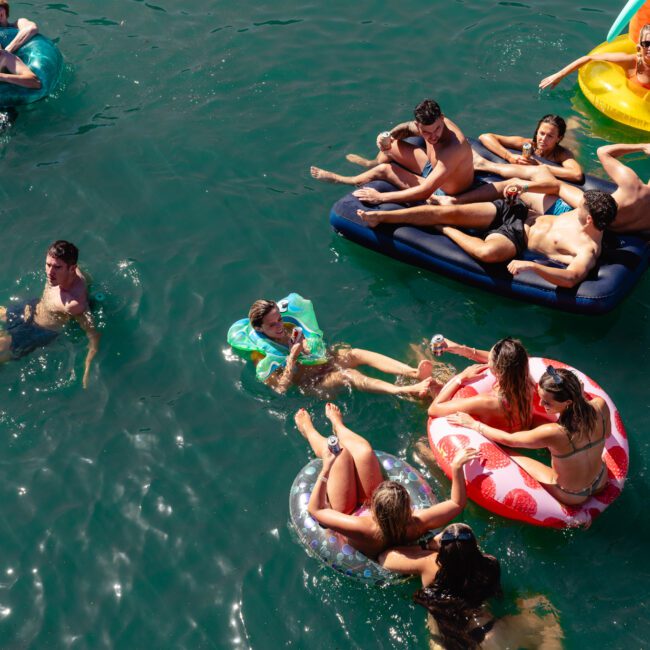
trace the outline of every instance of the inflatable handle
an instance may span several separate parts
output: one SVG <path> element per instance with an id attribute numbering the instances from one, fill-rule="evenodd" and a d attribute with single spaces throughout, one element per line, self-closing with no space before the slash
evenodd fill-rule
<path id="1" fill-rule="evenodd" d="M 628 0 L 628 1 L 612 25 L 607 35 L 606 42 L 610 42 L 620 34 L 625 26 L 645 3 L 646 0 Z"/>

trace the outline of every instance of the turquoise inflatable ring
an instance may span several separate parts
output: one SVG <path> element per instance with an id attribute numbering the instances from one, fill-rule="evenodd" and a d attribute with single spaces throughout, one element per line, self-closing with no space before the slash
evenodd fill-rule
<path id="1" fill-rule="evenodd" d="M 63 59 L 56 45 L 49 39 L 41 35 L 36 35 L 19 49 L 16 54 L 38 77 L 41 82 L 41 88 L 37 89 L 24 88 L 6 82 L 0 83 L 0 107 L 8 107 L 30 103 L 40 100 L 52 92 L 58 83 L 63 63 Z M 17 33 L 17 28 L 6 27 L 8 28 L 0 28 L 0 44 L 3 48 L 11 42 Z"/>
<path id="2" fill-rule="evenodd" d="M 345 576 L 370 585 L 379 586 L 404 582 L 408 577 L 382 568 L 379 564 L 344 542 L 340 535 L 319 525 L 308 512 L 307 507 L 311 493 L 322 466 L 321 459 L 315 459 L 306 465 L 295 478 L 290 491 L 289 503 L 291 524 L 301 542 L 309 554 Z M 437 499 L 423 476 L 409 464 L 386 452 L 375 451 L 386 479 L 396 481 L 405 487 L 409 494 L 415 510 L 427 508 L 436 503 Z"/>

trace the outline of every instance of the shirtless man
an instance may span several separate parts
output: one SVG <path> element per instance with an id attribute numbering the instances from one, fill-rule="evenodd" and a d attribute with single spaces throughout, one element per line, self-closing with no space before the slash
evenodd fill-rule
<path id="1" fill-rule="evenodd" d="M 594 266 L 601 252 L 602 231 L 614 221 L 617 211 L 616 201 L 608 193 L 592 190 L 582 193 L 578 208 L 558 214 L 544 214 L 543 207 L 554 198 L 560 182 L 545 170 L 540 170 L 539 180 L 529 182 L 518 179 L 496 183 L 486 187 L 504 193 L 513 186 L 524 200 L 517 199 L 511 204 L 504 199 L 487 202 L 435 206 L 429 205 L 394 211 L 357 211 L 358 216 L 372 227 L 380 223 L 406 223 L 422 226 L 435 226 L 471 256 L 485 263 L 509 262 L 508 271 L 514 275 L 526 270 L 532 271 L 547 281 L 560 287 L 572 287 L 582 282 Z M 556 268 L 533 262 L 513 259 L 527 248 L 539 252 L 563 264 L 567 268 Z M 487 230 L 485 237 L 471 236 L 454 226 Z M 528 209 L 532 204 L 538 209 Z"/>
<path id="2" fill-rule="evenodd" d="M 0 319 L 4 324 L 6 330 L 0 333 L 0 362 L 17 359 L 37 348 L 47 345 L 57 337 L 66 322 L 72 319 L 77 321 L 88 337 L 89 345 L 82 383 L 87 388 L 90 365 L 98 349 L 100 334 L 95 328 L 89 307 L 86 280 L 77 266 L 78 250 L 75 245 L 63 240 L 58 240 L 51 245 L 47 251 L 45 264 L 46 284 L 41 298 L 31 300 L 7 307 L 0 307 Z"/>
<path id="3" fill-rule="evenodd" d="M 18 29 L 18 33 L 14 38 L 4 49 L 10 53 L 14 53 L 28 41 L 38 33 L 38 26 L 34 22 L 24 18 L 20 18 L 14 23 L 9 23 L 9 3 L 5 0 L 0 0 L 0 28 L 14 27 Z"/>
<path id="4" fill-rule="evenodd" d="M 398 125 L 392 128 L 390 146 L 383 149 L 377 159 L 378 164 L 367 171 L 355 176 L 344 176 L 312 166 L 310 172 L 314 178 L 329 182 L 360 185 L 376 180 L 385 180 L 396 186 L 399 190 L 383 193 L 371 188 L 360 188 L 353 193 L 365 203 L 374 204 L 390 202 L 406 203 L 427 200 L 433 193 L 456 194 L 467 190 L 473 182 L 474 176 L 471 146 L 457 125 L 443 115 L 438 104 L 427 98 L 414 109 L 415 120 Z M 419 135 L 425 139 L 426 150 L 408 143 L 403 139 Z"/>

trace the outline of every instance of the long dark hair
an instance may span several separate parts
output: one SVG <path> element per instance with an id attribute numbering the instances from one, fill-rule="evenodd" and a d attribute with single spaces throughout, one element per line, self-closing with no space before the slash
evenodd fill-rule
<path id="1" fill-rule="evenodd" d="M 566 122 L 561 116 L 553 114 L 547 114 L 540 119 L 536 126 L 532 140 L 535 148 L 537 147 L 537 142 L 536 140 L 539 129 L 542 124 L 547 123 L 553 125 L 558 129 L 559 139 L 556 148 L 564 136 L 566 131 Z"/>
<path id="2" fill-rule="evenodd" d="M 572 439 L 575 434 L 579 437 L 586 435 L 589 439 L 589 434 L 594 429 L 597 418 L 597 413 L 595 409 L 585 398 L 582 385 L 574 373 L 566 369 L 550 367 L 540 379 L 539 385 L 543 390 L 551 394 L 554 400 L 560 402 L 571 400 L 571 404 L 561 413 L 557 422 L 566 429 Z"/>
<path id="3" fill-rule="evenodd" d="M 439 552 L 436 561 L 439 567 L 433 584 L 416 592 L 414 596 L 415 602 L 425 607 L 435 619 L 447 650 L 473 650 L 480 645 L 468 632 L 468 624 L 482 605 L 488 598 L 501 595 L 500 574 L 500 566 L 497 558 L 481 553 L 471 528 L 465 524 L 457 523 L 446 527 L 441 536 Z"/>
<path id="4" fill-rule="evenodd" d="M 509 337 L 498 340 L 492 349 L 492 362 L 501 397 L 507 402 L 506 414 L 510 428 L 523 429 L 529 426 L 532 420 L 532 410 L 531 406 L 533 386 L 529 377 L 528 354 L 521 341 Z"/>

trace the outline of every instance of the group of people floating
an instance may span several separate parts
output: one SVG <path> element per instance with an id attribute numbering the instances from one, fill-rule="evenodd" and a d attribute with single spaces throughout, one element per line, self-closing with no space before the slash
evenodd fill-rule
<path id="1" fill-rule="evenodd" d="M 650 155 L 650 143 L 609 145 L 598 148 L 599 161 L 618 188 L 612 193 L 578 188 L 585 174 L 570 148 L 562 145 L 567 123 L 559 115 L 544 115 L 530 137 L 484 133 L 479 141 L 505 162 L 492 162 L 475 153 L 459 126 L 443 114 L 437 102 L 427 98 L 414 109 L 414 120 L 397 125 L 377 137 L 378 154 L 372 159 L 348 153 L 347 160 L 366 169 L 348 177 L 313 166 L 310 172 L 315 179 L 359 186 L 354 193 L 365 204 L 404 203 L 404 209 L 363 209 L 356 214 L 371 228 L 384 223 L 435 227 L 475 258 L 484 262 L 507 262 L 512 275 L 529 269 L 560 288 L 579 284 L 598 262 L 605 228 L 620 233 L 650 231 L 650 187 L 618 158 L 637 151 Z M 475 362 L 454 376 L 435 376 L 441 365 L 424 357 L 416 367 L 375 352 L 343 345 L 327 348 L 307 333 L 273 300 L 258 300 L 251 306 L 246 324 L 249 339 L 258 341 L 251 357 L 258 369 L 257 377 L 281 395 L 293 385 L 324 396 L 343 386 L 356 390 L 429 399 L 428 415 L 474 430 L 498 445 L 561 504 L 577 507 L 604 489 L 608 479 L 602 452 L 612 427 L 608 404 L 601 398 L 587 395 L 578 377 L 571 371 L 550 365 L 537 383 L 530 377 L 528 353 L 520 341 L 509 337 L 497 341 L 488 352 L 444 339 L 444 350 Z M 369 442 L 345 424 L 339 407 L 329 402 L 324 410 L 340 446 L 334 449 L 315 427 L 309 413 L 301 408 L 295 415 L 295 425 L 323 464 L 307 504 L 309 513 L 319 524 L 338 533 L 348 544 L 389 570 L 421 576 L 422 587 L 414 598 L 431 612 L 435 643 L 447 648 L 521 647 L 515 630 L 550 634 L 545 647 L 559 647 L 560 630 L 540 632 L 550 621 L 532 617 L 523 627 L 506 618 L 495 620 L 485 602 L 501 592 L 499 560 L 482 552 L 469 525 L 449 522 L 463 512 L 467 499 L 463 466 L 482 462 L 481 453 L 470 446 L 459 450 L 451 462 L 451 491 L 448 499 L 414 512 L 407 491 L 401 484 L 383 479 L 382 468 Z M 650 88 L 650 24 L 642 28 L 636 55 L 594 55 L 581 58 L 539 83 L 541 88 L 551 87 L 592 58 L 619 63 L 636 83 Z M 490 392 L 464 397 L 458 391 L 490 371 L 496 380 Z M 527 247 L 563 264 L 560 268 L 517 258 Z M 401 379 L 395 383 L 366 376 L 359 368 L 364 365 Z M 527 449 L 548 449 L 551 464 L 545 464 L 521 452 Z M 504 180 L 476 185 L 475 171 L 494 173 Z M 375 180 L 389 181 L 396 189 L 382 192 L 364 185 Z M 443 529 L 428 541 L 416 544 L 428 530 Z M 415 136 L 424 139 L 423 147 L 406 140 Z M 533 412 L 535 397 L 546 415 Z M 358 514 L 364 503 L 368 512 Z"/>

